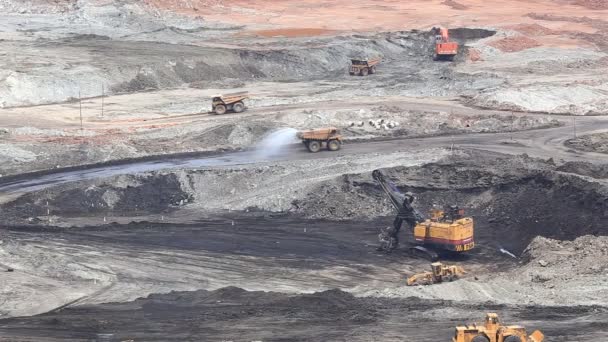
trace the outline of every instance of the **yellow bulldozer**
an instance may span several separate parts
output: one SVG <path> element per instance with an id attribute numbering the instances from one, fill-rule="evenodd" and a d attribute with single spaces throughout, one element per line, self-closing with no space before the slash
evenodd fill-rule
<path id="1" fill-rule="evenodd" d="M 437 283 L 446 282 L 450 282 L 459 278 L 461 275 L 466 273 L 462 267 L 453 265 L 445 265 L 440 262 L 433 262 L 431 265 L 431 272 L 426 272 L 415 274 L 411 276 L 407 279 L 407 286 L 424 285 L 429 285 Z"/>
<path id="2" fill-rule="evenodd" d="M 543 342 L 544 336 L 538 329 L 528 336 L 524 327 L 516 325 L 511 325 L 507 326 L 501 324 L 496 313 L 487 313 L 484 325 L 476 324 L 461 326 L 457 326 L 455 330 L 455 335 L 452 339 L 452 342 Z"/>

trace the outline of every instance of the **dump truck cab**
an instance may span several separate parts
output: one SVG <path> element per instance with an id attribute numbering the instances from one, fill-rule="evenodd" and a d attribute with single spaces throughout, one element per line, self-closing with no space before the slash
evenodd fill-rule
<path id="1" fill-rule="evenodd" d="M 218 105 L 225 104 L 223 100 L 221 95 L 216 95 L 212 97 L 212 107 L 214 108 Z"/>

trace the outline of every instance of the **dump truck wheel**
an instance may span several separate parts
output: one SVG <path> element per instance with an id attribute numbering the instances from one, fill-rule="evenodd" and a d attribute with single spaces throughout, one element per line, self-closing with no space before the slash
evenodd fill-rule
<path id="1" fill-rule="evenodd" d="M 519 336 L 511 335 L 512 336 L 507 336 L 504 340 L 504 342 L 522 342 L 521 338 Z"/>
<path id="2" fill-rule="evenodd" d="M 486 336 L 482 335 L 477 335 L 470 341 L 473 342 L 489 342 L 489 340 Z"/>
<path id="3" fill-rule="evenodd" d="M 369 72 L 368 68 L 362 68 L 360 72 L 360 75 L 363 76 L 367 76 Z"/>
<path id="4" fill-rule="evenodd" d="M 450 61 L 454 61 L 455 56 L 448 56 L 447 60 L 448 59 Z"/>
<path id="5" fill-rule="evenodd" d="M 440 60 L 439 59 L 439 57 L 437 53 L 436 52 L 433 56 L 433 60 L 436 61 Z"/>
<path id="6" fill-rule="evenodd" d="M 227 110 L 225 105 L 217 105 L 214 110 L 216 114 L 221 115 L 226 113 L 226 109 Z"/>
<path id="7" fill-rule="evenodd" d="M 341 145 L 339 141 L 335 139 L 331 139 L 333 140 L 328 141 L 327 145 L 327 149 L 330 151 L 336 151 L 340 149 L 340 145 Z"/>
<path id="8" fill-rule="evenodd" d="M 309 141 L 307 145 L 309 151 L 313 153 L 314 153 L 318 152 L 321 148 L 321 146 L 320 142 L 316 141 Z"/>
<path id="9" fill-rule="evenodd" d="M 376 72 L 376 67 L 374 66 L 372 66 L 369 71 L 370 74 L 375 74 Z"/>
<path id="10" fill-rule="evenodd" d="M 238 102 L 233 105 L 233 111 L 237 113 L 240 113 L 244 111 L 245 107 L 243 103 L 242 102 Z"/>

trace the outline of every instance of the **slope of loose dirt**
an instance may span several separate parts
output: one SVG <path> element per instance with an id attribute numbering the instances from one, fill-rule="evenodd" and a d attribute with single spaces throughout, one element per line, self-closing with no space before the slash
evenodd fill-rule
<path id="1" fill-rule="evenodd" d="M 403 102 L 405 97 L 452 97 L 477 107 L 562 114 L 606 114 L 606 72 L 606 22 L 601 13 L 572 3 L 561 6 L 549 1 L 510 4 L 494 1 L 380 2 L 371 9 L 368 2 L 337 1 L 318 7 L 315 2 L 229 1 L 4 1 L 0 2 L 3 13 L 0 22 L 0 49 L 12 57 L 0 61 L 0 107 L 13 107 L 0 112 L 0 132 L 2 175 L 168 153 L 226 150 L 249 146 L 276 126 L 341 125 L 376 119 L 401 119 L 399 129 L 383 130 L 366 125 L 346 131 L 357 138 L 408 136 L 513 130 L 519 125 L 490 112 L 468 118 L 445 111 L 394 110 L 394 102 Z M 211 95 L 239 90 L 251 90 L 252 98 L 246 105 L 269 117 L 248 116 L 198 120 L 194 114 L 208 111 Z M 440 25 L 451 28 L 451 37 L 461 43 L 461 54 L 454 63 L 438 63 L 431 61 L 433 38 L 429 28 Z M 378 74 L 366 78 L 350 77 L 345 70 L 351 57 L 383 56 Z M 332 103 L 354 98 L 375 101 L 377 105 L 361 113 L 355 105 L 330 108 Z M 522 129 L 552 125 L 551 119 L 520 119 Z M 83 131 L 80 126 L 78 97 L 83 97 Z M 51 107 L 17 107 L 57 102 L 65 102 Z M 127 95 L 106 97 L 103 116 L 101 110 L 101 95 Z M 438 24 L 436 13 L 445 13 Z"/>
<path id="2" fill-rule="evenodd" d="M 568 162 L 556 168 L 559 171 L 573 173 L 598 179 L 608 179 L 608 164 L 594 164 L 579 162 Z"/>
<path id="3" fill-rule="evenodd" d="M 48 341 L 70 341 L 108 337 L 120 340 L 136 340 L 157 341 L 177 339 L 187 341 L 233 341 L 291 341 L 328 340 L 368 341 L 372 340 L 393 341 L 412 340 L 427 341 L 449 340 L 453 333 L 453 326 L 482 320 L 485 311 L 477 306 L 458 304 L 445 301 L 422 301 L 415 299 L 394 300 L 357 298 L 338 290 L 334 290 L 302 295 L 288 295 L 270 292 L 248 292 L 236 287 L 228 287 L 214 291 L 176 292 L 160 295 L 154 295 L 131 302 L 78 307 L 34 317 L 3 320 L 0 337 L 11 339 L 27 338 Z M 566 341 L 596 341 L 605 336 L 607 312 L 603 309 L 591 307 L 566 308 L 554 307 L 540 309 L 487 305 L 486 310 L 498 311 L 504 321 L 508 323 L 514 322 L 526 326 L 529 330 L 540 329 L 549 337 L 558 336 Z"/>
<path id="4" fill-rule="evenodd" d="M 105 219 L 138 220 L 163 216 L 186 219 L 192 212 L 213 214 L 219 210 L 246 210 L 286 212 L 292 217 L 321 218 L 348 222 L 354 219 L 366 220 L 387 217 L 382 224 L 389 225 L 394 211 L 371 178 L 370 171 L 380 165 L 402 191 L 413 191 L 417 197 L 416 206 L 422 213 L 456 202 L 475 218 L 479 253 L 495 255 L 502 248 L 519 255 L 537 235 L 566 241 L 587 234 L 606 235 L 608 188 L 600 170 L 585 164 L 568 164 L 558 167 L 551 161 L 476 152 L 461 152 L 435 162 L 420 164 L 440 156 L 440 151 L 428 151 L 414 155 L 409 151 L 407 157 L 400 154 L 384 155 L 369 159 L 336 158 L 330 163 L 321 160 L 206 169 L 156 172 L 62 185 L 25 195 L 3 205 L 4 220 L 33 224 L 69 225 L 81 221 L 103 223 Z M 363 294 L 373 296 L 406 297 L 411 296 L 470 301 L 488 300 L 503 303 L 558 304 L 569 305 L 603 303 L 604 293 L 594 290 L 606 280 L 604 274 L 587 281 L 588 288 L 582 289 L 574 279 L 563 279 L 545 296 L 535 280 L 532 270 L 513 283 L 504 283 L 506 276 L 476 274 L 481 283 L 468 279 L 461 282 L 420 289 L 402 286 L 395 288 L 361 289 Z M 527 289 L 525 293 L 518 290 L 522 286 Z M 403 166 L 406 157 L 410 165 Z"/>
<path id="5" fill-rule="evenodd" d="M 574 149 L 584 151 L 588 151 L 602 153 L 608 153 L 608 133 L 600 133 L 596 134 L 582 136 L 574 139 L 567 140 L 566 145 Z"/>
<path id="6" fill-rule="evenodd" d="M 417 206 L 423 212 L 455 202 L 468 209 L 481 225 L 491 227 L 484 230 L 497 244 L 520 253 L 536 235 L 571 240 L 583 234 L 605 234 L 606 228 L 603 224 L 608 217 L 603 207 L 608 199 L 608 190 L 602 178 L 582 177 L 573 173 L 558 172 L 557 170 L 577 170 L 567 166 L 559 169 L 552 163 L 525 157 L 509 157 L 465 152 L 433 162 L 450 151 L 433 150 L 416 153 L 410 152 L 408 157 L 397 153 L 362 159 L 356 156 L 314 161 L 304 160 L 297 162 L 194 170 L 165 171 L 119 176 L 108 179 L 63 185 L 22 196 L 2 206 L 6 217 L 43 220 L 48 211 L 59 217 L 78 215 L 130 216 L 149 213 L 157 213 L 186 206 L 208 211 L 258 209 L 269 211 L 287 211 L 313 218 L 336 219 L 370 218 L 392 214 L 392 208 L 370 176 L 371 170 L 381 165 L 402 190 L 417 193 Z M 515 233 L 519 236 L 515 241 L 508 237 Z M 571 226 L 580 227 L 572 231 Z"/>
<path id="7" fill-rule="evenodd" d="M 515 36 L 511 37 L 508 37 L 498 40 L 490 42 L 488 45 L 496 48 L 504 52 L 514 52 L 521 51 L 527 49 L 537 47 L 542 45 L 539 42 L 533 39 L 522 36 Z"/>

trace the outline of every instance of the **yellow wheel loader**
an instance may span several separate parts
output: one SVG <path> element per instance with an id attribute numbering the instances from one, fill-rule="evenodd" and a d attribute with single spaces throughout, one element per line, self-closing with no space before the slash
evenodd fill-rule
<path id="1" fill-rule="evenodd" d="M 407 279 L 407 286 L 424 285 L 429 285 L 437 283 L 446 282 L 450 282 L 459 278 L 461 275 L 466 273 L 463 268 L 459 266 L 449 265 L 444 265 L 440 262 L 435 262 L 431 264 L 431 272 L 426 272 L 415 274 L 411 276 Z"/>
<path id="2" fill-rule="evenodd" d="M 452 339 L 452 342 L 543 342 L 544 336 L 540 331 L 536 330 L 528 337 L 524 327 L 516 325 L 505 326 L 501 324 L 496 313 L 487 313 L 484 325 L 476 324 L 461 326 L 457 326 L 455 330 L 455 335 Z"/>

